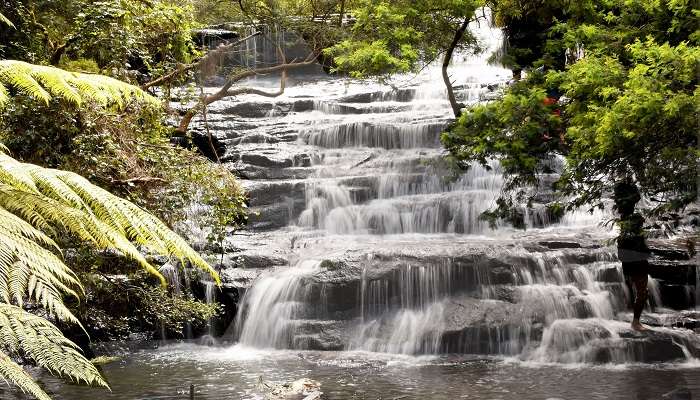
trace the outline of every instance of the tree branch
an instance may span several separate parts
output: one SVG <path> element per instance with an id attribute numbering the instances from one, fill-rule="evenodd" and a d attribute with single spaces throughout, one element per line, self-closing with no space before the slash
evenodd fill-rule
<path id="1" fill-rule="evenodd" d="M 188 71 L 201 67 L 213 59 L 220 56 L 253 37 L 260 35 L 262 32 L 256 32 L 232 43 L 218 46 L 217 48 L 207 53 L 197 61 L 189 64 L 179 64 L 175 70 L 158 78 L 141 85 L 141 89 L 145 90 L 154 86 L 159 86 L 176 78 Z"/>
<path id="2" fill-rule="evenodd" d="M 178 134 L 185 134 L 193 118 L 200 112 L 202 108 L 216 101 L 229 97 L 245 94 L 254 94 L 267 97 L 276 97 L 282 95 L 285 89 L 287 73 L 288 70 L 299 68 L 313 64 L 320 53 L 316 52 L 312 53 L 303 61 L 286 63 L 286 59 L 278 46 L 278 51 L 281 55 L 282 63 L 276 66 L 247 70 L 236 74 L 230 77 L 225 84 L 215 93 L 203 97 L 198 104 L 188 110 L 183 117 L 176 131 Z M 266 92 L 260 89 L 245 87 L 231 89 L 234 83 L 246 78 L 258 75 L 273 73 L 275 72 L 282 72 L 279 91 L 273 92 Z"/>
<path id="3" fill-rule="evenodd" d="M 152 177 L 147 176 L 143 177 L 137 177 L 126 179 L 116 179 L 111 181 L 113 182 L 125 184 L 136 183 L 143 183 L 154 182 L 167 183 L 167 180 L 164 179 L 159 177 Z"/>
<path id="4" fill-rule="evenodd" d="M 454 114 L 457 119 L 461 113 L 461 109 L 455 97 L 454 90 L 447 71 L 454 51 L 462 38 L 467 28 L 470 19 L 466 17 L 455 33 L 452 41 L 445 54 L 442 65 L 442 75 L 445 86 L 446 86 L 448 98 Z"/>

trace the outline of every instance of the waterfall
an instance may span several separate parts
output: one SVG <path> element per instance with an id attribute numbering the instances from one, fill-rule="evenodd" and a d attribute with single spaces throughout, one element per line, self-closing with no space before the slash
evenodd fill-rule
<path id="1" fill-rule="evenodd" d="M 167 262 L 159 268 L 159 272 L 163 275 L 169 287 L 171 287 L 174 295 L 180 295 L 182 291 L 181 287 L 182 283 L 180 279 L 179 271 L 178 267 L 169 262 Z"/>
<path id="2" fill-rule="evenodd" d="M 205 303 L 212 306 L 216 301 L 216 294 L 217 286 L 215 282 L 211 281 L 205 281 L 201 283 L 203 283 L 205 291 L 204 290 L 205 298 Z M 200 342 L 205 345 L 212 345 L 216 344 L 215 334 L 214 317 L 209 317 L 207 323 L 207 334 L 201 337 Z"/>
<path id="3" fill-rule="evenodd" d="M 276 274 L 270 274 L 260 280 L 246 293 L 235 322 L 237 329 L 236 335 L 241 343 L 248 346 L 266 348 L 290 348 L 295 346 L 295 325 L 306 310 L 307 293 L 305 289 L 304 278 L 311 275 L 319 269 L 319 262 L 312 260 L 304 260 L 297 266 L 285 269 Z"/>
<path id="4" fill-rule="evenodd" d="M 526 230 L 521 232 L 501 220 L 493 227 L 480 216 L 494 206 L 504 183 L 500 164 L 494 159 L 485 166 L 475 164 L 463 172 L 447 167 L 438 137 L 452 119 L 437 64 L 416 76 L 399 76 L 391 87 L 376 83 L 324 79 L 287 88 L 285 95 L 275 99 L 272 114 L 246 113 L 246 101 L 255 106 L 260 98 L 235 99 L 230 115 L 222 111 L 220 121 L 235 120 L 238 125 L 230 156 L 230 168 L 246 176 L 255 220 L 249 238 L 238 238 L 243 260 L 240 275 L 251 280 L 245 286 L 233 328 L 239 344 L 255 348 L 341 350 L 415 354 L 464 353 L 498 355 L 538 363 L 630 362 L 654 360 L 649 343 L 662 342 L 669 359 L 683 360 L 697 356 L 698 339 L 684 331 L 668 329 L 651 338 L 639 339 L 625 321 L 627 304 L 621 266 L 609 241 L 616 234 L 599 224 L 608 216 L 604 211 L 573 211 L 560 218 L 546 206 L 556 198 L 550 189 L 564 163 L 561 158 L 549 161 L 555 173 L 545 176 L 531 207 L 522 209 Z M 509 71 L 485 64 L 489 53 L 463 57 L 450 69 L 460 101 L 468 105 L 489 100 L 510 77 Z M 500 40 L 500 33 L 485 26 L 475 27 L 491 50 Z M 658 282 L 650 280 L 651 306 L 663 306 Z"/>

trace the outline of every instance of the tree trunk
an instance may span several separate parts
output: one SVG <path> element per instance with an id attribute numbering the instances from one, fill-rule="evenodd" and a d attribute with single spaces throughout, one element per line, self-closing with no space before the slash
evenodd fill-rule
<path id="1" fill-rule="evenodd" d="M 343 26 L 343 21 L 345 10 L 345 0 L 341 0 L 340 5 L 339 17 L 338 26 L 341 27 Z"/>
<path id="2" fill-rule="evenodd" d="M 79 35 L 75 35 L 68 38 L 65 43 L 57 47 L 53 52 L 51 56 L 49 61 L 50 65 L 54 66 L 58 66 L 60 62 L 62 56 L 70 46 L 72 46 L 78 39 Z"/>
<path id="3" fill-rule="evenodd" d="M 461 25 L 456 31 L 452 41 L 445 54 L 442 65 L 442 75 L 445 86 L 446 86 L 448 98 L 453 111 L 456 118 L 459 118 L 461 112 L 461 108 L 456 99 L 452 85 L 448 73 L 448 69 L 453 53 L 463 36 L 467 28 L 469 22 L 469 18 L 466 18 Z"/>

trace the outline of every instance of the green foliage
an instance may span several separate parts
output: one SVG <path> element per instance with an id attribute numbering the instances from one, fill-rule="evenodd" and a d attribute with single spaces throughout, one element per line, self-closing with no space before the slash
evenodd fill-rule
<path id="1" fill-rule="evenodd" d="M 185 324 L 189 324 L 194 329 L 198 329 L 204 326 L 209 319 L 219 314 L 219 304 L 206 304 L 193 298 L 191 294 L 187 294 L 180 296 L 172 296 L 160 287 L 149 286 L 143 290 L 133 313 L 140 321 L 140 326 L 156 330 L 160 329 L 163 336 L 168 337 L 182 336 L 185 329 Z"/>
<path id="2" fill-rule="evenodd" d="M 75 18 L 74 34 L 77 38 L 70 52 L 71 57 L 87 58 L 95 60 L 100 67 L 105 70 L 141 67 L 152 73 L 159 73 L 174 66 L 176 62 L 188 63 L 196 53 L 191 38 L 191 31 L 194 27 L 192 20 L 192 8 L 187 5 L 183 7 L 167 1 L 153 1 L 149 2 L 137 1 L 107 0 L 87 2 Z"/>
<path id="3" fill-rule="evenodd" d="M 328 54 L 335 55 L 336 71 L 348 71 L 350 76 L 357 78 L 384 74 L 386 71 L 399 72 L 409 72 L 418 59 L 418 54 L 410 45 L 403 45 L 396 49 L 392 49 L 387 45 L 387 41 L 381 40 L 370 42 L 354 42 L 346 39 L 329 50 Z"/>
<path id="4" fill-rule="evenodd" d="M 697 5 L 693 8 L 693 2 L 685 0 L 667 0 L 650 2 L 642 0 L 585 1 L 545 0 L 486 0 L 486 4 L 491 8 L 496 25 L 503 28 L 505 36 L 504 50 L 496 60 L 502 64 L 515 70 L 543 65 L 549 68 L 562 69 L 568 59 L 562 53 L 568 49 L 572 58 L 582 44 L 587 52 L 599 50 L 621 54 L 625 52 L 625 46 L 652 36 L 662 43 L 667 41 L 674 46 L 687 39 L 698 41 L 697 18 Z"/>
<path id="5" fill-rule="evenodd" d="M 82 173 L 91 181 L 151 211 L 173 227 L 186 219 L 212 231 L 211 241 L 219 242 L 228 227 L 238 227 L 246 222 L 245 194 L 235 177 L 223 166 L 214 163 L 192 150 L 172 146 L 169 142 L 170 130 L 162 124 L 163 115 L 160 108 L 131 102 L 122 110 L 110 111 L 92 108 L 74 109 L 55 99 L 49 106 L 38 105 L 30 100 L 22 99 L 10 105 L 1 116 L 6 132 L 21 132 L 21 134 L 0 135 L 0 139 L 22 160 Z M 198 202 L 212 208 L 200 215 L 188 214 L 188 207 Z"/>
<path id="6" fill-rule="evenodd" d="M 248 219 L 245 193 L 235 178 L 224 168 L 207 163 L 193 166 L 192 173 L 182 183 L 183 188 L 188 188 L 189 194 L 193 192 L 192 184 L 209 180 L 209 185 L 201 185 L 198 192 L 200 203 L 210 208 L 206 213 L 191 216 L 190 220 L 207 232 L 207 240 L 211 243 L 222 243 L 226 237 L 230 234 L 230 230 L 244 226 Z"/>
<path id="7" fill-rule="evenodd" d="M 609 181 L 621 176 L 634 176 L 645 195 L 662 202 L 660 209 L 681 207 L 696 199 L 696 161 L 699 154 L 697 147 L 697 115 L 700 96 L 697 86 L 697 70 L 700 59 L 700 48 L 682 43 L 673 47 L 667 43 L 659 45 L 652 38 L 626 46 L 631 65 L 627 68 L 621 63 L 607 56 L 589 57 L 574 65 L 565 73 L 551 73 L 550 82 L 559 82 L 566 96 L 573 99 L 567 108 L 570 114 L 567 139 L 572 144 L 568 155 L 569 167 L 560 186 L 567 193 L 578 193 L 578 203 L 591 203 L 606 189 L 599 177 L 602 173 Z"/>
<path id="8" fill-rule="evenodd" d="M 209 273 L 217 283 L 218 275 L 184 240 L 172 231 L 160 220 L 135 204 L 114 195 L 72 172 L 46 168 L 17 161 L 6 153 L 8 149 L 3 144 L 0 149 L 0 271 L 0 375 L 41 400 L 49 398 L 10 357 L 24 357 L 56 374 L 91 384 L 107 386 L 97 371 L 55 327 L 41 317 L 26 313 L 21 309 L 27 301 L 45 310 L 48 315 L 65 322 L 80 323 L 62 301 L 65 295 L 79 296 L 83 289 L 74 272 L 64 262 L 59 244 L 71 238 L 99 249 L 113 251 L 134 261 L 165 285 L 165 279 L 142 254 L 142 250 L 175 258 L 183 265 L 187 263 Z M 59 69 L 1 60 L 0 82 L 4 85 L 4 104 L 12 104 L 14 99 L 31 99 L 46 103 L 59 100 L 73 105 L 89 103 L 98 106 L 116 105 L 115 111 L 125 104 L 125 99 L 137 97 L 152 105 L 150 97 L 134 87 L 105 77 L 70 73 Z M 181 313 L 170 317 L 169 324 L 180 319 L 195 319 L 197 315 L 211 315 L 212 311 L 199 304 L 189 304 L 186 299 L 177 299 L 174 310 Z M 143 298 L 168 305 L 159 293 L 165 293 L 161 287 Z M 160 318 L 169 317 L 162 309 L 150 309 Z"/>
<path id="9" fill-rule="evenodd" d="M 96 62 L 91 59 L 83 59 L 71 60 L 64 58 L 59 64 L 60 68 L 68 71 L 75 72 L 96 74 L 99 73 L 100 69 Z"/>
<path id="10" fill-rule="evenodd" d="M 52 97 L 58 97 L 76 106 L 80 106 L 86 98 L 103 106 L 114 104 L 121 108 L 128 101 L 134 99 L 145 102 L 156 103 L 155 99 L 141 90 L 133 86 L 112 78 L 100 75 L 70 72 L 54 67 L 36 65 L 14 60 L 0 60 L 0 110 L 10 102 L 10 96 L 17 95 L 27 96 L 49 105 Z"/>
<path id="11" fill-rule="evenodd" d="M 240 8 L 236 2 L 224 2 L 216 0 L 199 0 L 192 3 L 194 10 L 194 19 L 202 24 L 207 26 L 242 20 L 243 18 Z"/>
<path id="12" fill-rule="evenodd" d="M 563 59 L 559 53 L 552 58 L 546 56 L 546 42 L 549 36 L 551 28 L 560 20 L 578 19 L 589 12 L 594 6 L 591 0 L 572 2 L 564 0 L 486 0 L 485 4 L 492 10 L 492 18 L 496 26 L 502 28 L 504 36 L 503 47 L 500 52 L 495 53 L 492 60 L 515 71 L 529 67 L 538 62 L 558 63 L 559 66 L 563 65 Z"/>
<path id="13" fill-rule="evenodd" d="M 45 37 L 41 28 L 35 23 L 36 19 L 33 12 L 28 8 L 28 2 L 20 0 L 2 0 L 0 3 L 0 13 L 13 25 L 8 25 L 4 23 L 0 23 L 0 37 L 4 38 L 0 42 L 0 58 L 5 59 L 19 59 L 30 62 L 36 62 L 44 52 L 46 45 Z"/>
<path id="14" fill-rule="evenodd" d="M 219 314 L 221 308 L 219 304 L 207 304 L 195 299 L 190 292 L 176 294 L 152 283 L 150 276 L 113 258 L 107 257 L 88 271 L 82 271 L 78 273 L 85 286 L 86 296 L 85 301 L 71 305 L 71 308 L 84 324 L 87 332 L 93 340 L 125 340 L 134 332 L 170 338 L 183 337 L 186 323 L 195 331 L 204 328 L 209 319 Z M 125 275 L 111 275 L 104 272 L 111 269 L 120 272 L 132 271 Z M 94 258 L 94 254 L 80 259 L 84 261 Z M 118 297 L 113 296 L 115 292 L 121 293 Z"/>
<path id="15" fill-rule="evenodd" d="M 536 184 L 538 174 L 548 171 L 548 165 L 540 161 L 557 152 L 562 144 L 558 139 L 563 125 L 560 116 L 553 112 L 556 107 L 543 103 L 546 96 L 545 89 L 531 84 L 539 77 L 531 76 L 529 81 L 514 84 L 500 100 L 496 102 L 475 105 L 463 114 L 452 128 L 442 136 L 442 142 L 455 158 L 463 163 L 465 167 L 472 161 L 477 161 L 485 167 L 489 168 L 489 160 L 494 157 L 498 157 L 508 179 L 505 186 L 506 191 Z M 520 197 L 526 195 L 522 190 Z"/>
<path id="16" fill-rule="evenodd" d="M 0 36 L 7 37 L 7 41 L 0 45 L 0 57 L 18 59 L 35 63 L 50 63 L 54 65 L 75 59 L 90 59 L 98 65 L 102 73 L 117 77 L 132 79 L 136 77 L 130 70 L 137 70 L 141 73 L 159 74 L 174 67 L 178 63 L 188 63 L 198 54 L 191 39 L 191 31 L 195 26 L 192 6 L 187 2 L 163 0 L 148 1 L 134 0 L 108 0 L 94 1 L 50 0 L 39 2 L 28 2 L 20 0 L 3 0 L 0 4 L 0 11 L 18 27 L 15 31 L 7 27 L 0 27 Z"/>
<path id="17" fill-rule="evenodd" d="M 225 234 L 227 226 L 235 227 L 246 222 L 245 196 L 236 179 L 222 166 L 214 164 L 193 151 L 173 146 L 169 144 L 170 130 L 164 124 L 164 116 L 160 105 L 151 97 L 131 86 L 110 78 L 102 77 L 136 91 L 131 100 L 121 101 L 122 107 L 103 107 L 88 98 L 84 101 L 88 106 L 76 108 L 74 104 L 61 97 L 51 99 L 48 105 L 37 102 L 33 97 L 15 96 L 0 113 L 0 133 L 0 139 L 20 160 L 82 173 L 93 182 L 150 210 L 170 224 L 175 225 L 186 218 L 187 208 L 195 201 L 212 207 L 211 212 L 201 216 L 199 224 L 211 228 L 212 240 L 221 241 L 220 236 Z M 143 97 L 149 101 L 136 101 Z M 76 79 L 86 75 L 76 74 Z"/>
<path id="18" fill-rule="evenodd" d="M 187 260 L 218 278 L 216 274 L 207 263 L 178 236 L 165 226 L 161 221 L 135 205 L 91 184 L 79 175 L 66 171 L 46 169 L 30 164 L 21 163 L 4 154 L 0 154 L 0 205 L 5 223 L 2 232 L 4 239 L 0 252 L 4 256 L 0 262 L 0 270 L 8 281 L 4 288 L 40 289 L 44 286 L 58 293 L 76 294 L 69 287 L 77 285 L 75 277 L 56 255 L 51 258 L 51 252 L 57 250 L 57 244 L 42 232 L 55 236 L 60 232 L 67 232 L 100 248 L 117 250 L 138 262 L 142 267 L 156 276 L 165 284 L 164 278 L 141 254 L 135 244 L 159 254 L 171 255 L 183 261 Z M 53 304 L 61 298 L 40 292 L 37 299 L 63 320 L 71 317 L 62 310 L 53 310 Z M 3 297 L 20 301 L 21 296 L 13 296 L 11 291 Z M 17 281 L 11 280 L 21 271 Z"/>
<path id="19" fill-rule="evenodd" d="M 337 44 L 325 50 L 326 54 L 333 57 L 336 64 L 335 71 L 342 72 L 358 78 L 410 71 L 434 60 L 447 49 L 457 29 L 463 21 L 472 19 L 477 5 L 476 1 L 468 0 L 412 1 L 396 0 L 375 2 L 366 0 L 356 2 L 349 10 L 356 19 L 348 36 Z M 468 31 L 459 43 L 459 48 L 476 48 L 476 40 Z"/>
<path id="20" fill-rule="evenodd" d="M 567 157 L 564 173 L 555 186 L 569 199 L 568 207 L 587 205 L 603 208 L 603 198 L 620 179 L 632 178 L 646 197 L 657 201 L 656 212 L 683 207 L 697 198 L 697 111 L 700 103 L 697 72 L 700 60 L 697 34 L 689 29 L 696 15 L 688 2 L 667 0 L 658 2 L 624 1 L 605 2 L 587 14 L 566 8 L 558 11 L 563 15 L 573 15 L 556 23 L 543 45 L 547 52 L 533 64 L 549 67 L 543 72 L 531 71 L 526 79 L 509 87 L 502 98 L 493 103 L 471 107 L 441 139 L 451 154 L 466 165 L 470 161 L 484 162 L 490 158 L 500 158 L 507 178 L 506 193 L 498 205 L 503 211 L 528 198 L 528 188 L 538 185 L 538 175 L 546 171 L 547 160 L 560 155 Z M 569 58 L 569 66 L 564 66 L 564 53 L 582 53 L 580 58 Z M 549 62 L 556 55 L 560 62 Z M 544 40 L 537 36 L 530 40 Z"/>

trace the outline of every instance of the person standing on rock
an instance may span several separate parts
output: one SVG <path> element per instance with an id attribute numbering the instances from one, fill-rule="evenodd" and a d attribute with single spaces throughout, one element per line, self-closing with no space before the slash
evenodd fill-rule
<path id="1" fill-rule="evenodd" d="M 617 240 L 618 256 L 621 262 L 625 281 L 630 291 L 633 312 L 632 329 L 639 331 L 648 330 L 640 323 L 640 318 L 646 303 L 648 294 L 648 276 L 650 251 L 646 244 L 643 229 L 644 220 L 643 216 L 635 211 L 635 206 L 641 198 L 638 188 L 630 178 L 616 184 L 614 188 L 614 196 L 615 206 L 620 216 L 618 223 L 620 228 L 620 233 Z"/>

